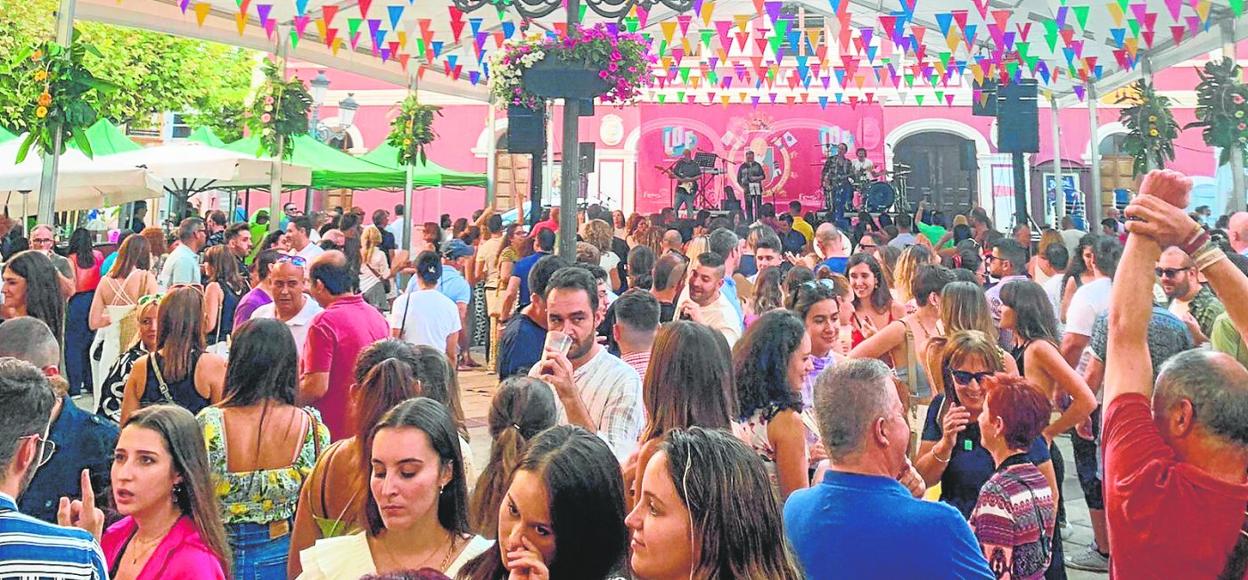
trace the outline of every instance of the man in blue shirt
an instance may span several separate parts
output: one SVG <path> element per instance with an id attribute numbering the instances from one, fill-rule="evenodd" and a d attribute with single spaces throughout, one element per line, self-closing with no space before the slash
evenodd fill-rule
<path id="1" fill-rule="evenodd" d="M 530 304 L 509 320 L 504 327 L 499 340 L 497 368 L 500 379 L 524 373 L 542 358 L 547 331 L 547 316 L 545 296 L 550 277 L 560 268 L 571 265 L 567 260 L 556 256 L 545 256 L 537 261 L 529 273 L 528 280 L 531 291 Z"/>
<path id="2" fill-rule="evenodd" d="M 820 484 L 792 493 L 784 508 L 785 534 L 809 578 L 994 578 L 966 519 L 955 509 L 942 503 L 922 501 L 923 484 L 905 456 L 910 437 L 904 409 L 892 383 L 890 370 L 877 359 L 861 359 L 842 362 L 821 374 L 815 386 L 815 408 L 823 442 L 830 461 L 830 470 Z"/>
<path id="3" fill-rule="evenodd" d="M 108 487 L 113 453 L 119 433 L 119 427 L 107 418 L 80 410 L 62 389 L 52 388 L 56 396 L 51 414 L 49 440 L 57 451 L 37 472 L 19 503 L 22 513 L 54 524 L 57 520 L 58 503 L 61 497 L 77 497 L 81 495 L 80 475 L 85 468 L 90 474 L 92 486 L 101 502 L 109 496 Z M 0 328 L 0 357 L 12 357 L 35 365 L 51 378 L 58 376 L 59 347 L 48 326 L 38 319 L 30 317 L 19 317 L 6 321 Z M 53 386 L 66 384 L 61 380 L 53 378 Z"/>
<path id="4" fill-rule="evenodd" d="M 94 506 L 93 498 L 80 504 L 78 521 L 93 532 L 50 524 L 21 513 L 16 504 L 40 466 L 46 463 L 56 448 L 49 440 L 49 423 L 54 402 L 54 395 L 43 372 L 32 364 L 10 357 L 0 358 L 0 461 L 4 464 L 0 477 L 0 578 L 43 578 L 101 580 L 109 577 L 96 537 L 102 532 L 103 516 Z"/>
<path id="5" fill-rule="evenodd" d="M 519 279 L 519 288 L 516 299 L 518 309 L 523 309 L 531 303 L 531 293 L 528 280 L 529 273 L 537 262 L 543 257 L 549 255 L 553 252 L 556 236 L 553 231 L 544 229 L 536 233 L 534 247 L 536 252 L 517 261 L 513 267 L 512 277 Z"/>

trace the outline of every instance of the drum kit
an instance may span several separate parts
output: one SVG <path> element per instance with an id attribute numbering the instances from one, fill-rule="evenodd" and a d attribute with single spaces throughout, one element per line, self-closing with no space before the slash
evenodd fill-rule
<path id="1" fill-rule="evenodd" d="M 908 164 L 894 163 L 894 170 L 875 170 L 851 171 L 843 173 L 830 172 L 821 179 L 821 187 L 826 207 L 830 212 L 839 209 L 843 213 L 866 211 L 873 213 L 902 212 L 908 213 L 913 210 L 908 199 L 908 189 L 907 180 L 913 170 Z M 813 166 L 824 167 L 828 162 L 829 158 L 826 158 Z"/>

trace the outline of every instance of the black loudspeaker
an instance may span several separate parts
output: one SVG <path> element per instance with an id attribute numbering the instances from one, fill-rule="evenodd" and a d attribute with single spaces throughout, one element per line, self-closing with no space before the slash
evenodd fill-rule
<path id="1" fill-rule="evenodd" d="M 961 144 L 959 152 L 960 169 L 963 171 L 975 171 L 978 167 L 976 146 L 974 141 L 964 140 Z"/>
<path id="2" fill-rule="evenodd" d="M 979 99 L 973 99 L 972 104 L 972 115 L 994 117 L 997 115 L 997 97 L 998 85 L 996 81 L 990 80 L 986 80 L 982 83 L 974 82 L 972 87 L 979 90 Z"/>
<path id="3" fill-rule="evenodd" d="M 998 122 L 998 148 L 999 152 L 1018 153 L 1039 153 L 1038 105 L 1037 80 L 1025 79 L 999 88 L 997 104 Z"/>
<path id="4" fill-rule="evenodd" d="M 594 172 L 596 164 L 595 155 L 595 142 L 579 142 L 580 166 L 580 171 L 582 175 Z"/>
<path id="5" fill-rule="evenodd" d="M 529 109 L 524 107 L 508 106 L 508 152 L 513 153 L 523 153 L 540 154 L 544 152 L 546 143 L 544 106 L 537 109 Z"/>
<path id="6" fill-rule="evenodd" d="M 721 201 L 721 210 L 728 212 L 741 212 L 742 210 L 741 202 L 735 198 L 726 198 Z"/>

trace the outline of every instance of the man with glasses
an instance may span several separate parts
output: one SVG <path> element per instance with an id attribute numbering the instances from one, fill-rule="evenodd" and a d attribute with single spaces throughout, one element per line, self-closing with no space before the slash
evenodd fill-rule
<path id="1" fill-rule="evenodd" d="M 4 470 L 0 477 L 0 577 L 11 578 L 103 579 L 108 577 L 103 555 L 96 541 L 102 531 L 103 517 L 94 507 L 94 499 L 89 493 L 80 506 L 80 524 L 92 532 L 50 524 L 20 512 L 16 502 L 27 489 L 38 470 L 51 456 L 55 446 L 49 442 L 49 429 L 55 398 L 42 371 L 32 364 L 10 357 L 0 358 L 0 459 Z"/>
<path id="2" fill-rule="evenodd" d="M 1187 321 L 1197 343 L 1207 342 L 1212 334 L 1215 321 L 1226 309 L 1220 301 L 1209 288 L 1200 282 L 1194 260 L 1179 247 L 1171 247 L 1163 251 L 1156 265 L 1155 272 L 1162 290 L 1169 301 L 1168 310 L 1182 320 Z"/>
<path id="3" fill-rule="evenodd" d="M 39 367 L 48 379 L 55 397 L 51 412 L 50 429 L 45 450 L 48 458 L 31 481 L 30 487 L 18 502 L 22 513 L 54 524 L 57 520 L 58 501 L 62 497 L 77 497 L 81 495 L 80 476 L 84 469 L 90 473 L 92 488 L 101 501 L 108 496 L 109 473 L 114 448 L 119 435 L 119 426 L 105 418 L 78 408 L 66 394 L 67 383 L 60 377 L 58 345 L 46 324 L 33 317 L 19 317 L 0 324 L 0 357 L 12 357 Z"/>
<path id="4" fill-rule="evenodd" d="M 179 243 L 169 255 L 159 277 L 158 281 L 162 288 L 167 288 L 180 284 L 197 284 L 201 282 L 200 262 L 198 253 L 205 245 L 207 236 L 204 221 L 196 216 L 182 220 L 177 231 Z"/>
<path id="5" fill-rule="evenodd" d="M 292 334 L 299 357 L 302 358 L 309 328 L 314 317 L 324 310 L 315 300 L 305 293 L 306 261 L 301 257 L 294 255 L 281 255 L 276 258 L 276 262 L 269 271 L 267 283 L 273 292 L 273 302 L 258 307 L 251 318 L 274 318 L 286 324 Z"/>
<path id="6" fill-rule="evenodd" d="M 987 265 L 991 274 L 997 281 L 995 285 L 987 289 L 985 293 L 994 322 L 999 328 L 1001 320 L 1002 303 L 1000 296 L 1002 289 L 1008 282 L 1027 279 L 1026 265 L 1028 261 L 1026 249 L 1014 239 L 1002 238 L 993 243 L 990 255 L 986 256 Z M 1008 350 L 1014 348 L 1013 332 L 1002 329 L 999 338 L 999 345 Z"/>
<path id="7" fill-rule="evenodd" d="M 54 230 L 51 225 L 41 224 L 35 226 L 31 233 L 30 244 L 30 249 L 42 252 L 50 258 L 58 274 L 58 283 L 62 294 L 67 298 L 74 293 L 74 274 L 68 259 L 58 254 L 54 250 L 56 239 Z"/>

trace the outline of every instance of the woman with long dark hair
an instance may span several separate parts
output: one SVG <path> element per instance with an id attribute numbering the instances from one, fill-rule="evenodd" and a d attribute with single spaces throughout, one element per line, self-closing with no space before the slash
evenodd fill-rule
<path id="1" fill-rule="evenodd" d="M 3 273 L 3 297 L 5 317 L 31 316 L 46 323 L 59 344 L 63 344 L 65 312 L 65 299 L 61 293 L 56 271 L 49 257 L 41 251 L 27 250 L 14 255 L 5 265 Z"/>
<path id="2" fill-rule="evenodd" d="M 321 539 L 344 535 L 362 528 L 365 498 L 368 488 L 364 443 L 369 432 L 387 411 L 402 401 L 422 395 L 422 384 L 417 371 L 420 365 L 419 357 L 409 344 L 398 340 L 390 339 L 375 343 L 362 352 L 356 362 L 351 400 L 354 411 L 354 429 L 350 436 L 336 441 L 323 451 L 311 473 L 304 481 L 296 511 L 287 565 L 288 577 L 295 578 L 302 572 L 299 553 Z"/>
<path id="3" fill-rule="evenodd" d="M 175 287 L 162 298 L 158 311 L 158 329 L 157 350 L 138 360 L 135 364 L 126 385 L 121 414 L 123 422 L 141 407 L 153 404 L 164 403 L 179 405 L 194 413 L 221 400 L 226 364 L 222 357 L 205 351 L 202 324 L 203 301 L 202 290 L 196 286 Z"/>
<path id="4" fill-rule="evenodd" d="M 205 308 L 204 313 L 205 344 L 210 347 L 229 338 L 232 329 L 235 311 L 244 293 L 248 291 L 247 284 L 239 272 L 237 259 L 231 254 L 226 246 L 220 245 L 206 249 L 202 266 L 207 284 L 204 293 Z"/>
<path id="5" fill-rule="evenodd" d="M 90 358 L 90 346 L 94 340 L 95 330 L 89 326 L 89 314 L 100 279 L 100 270 L 104 257 L 102 253 L 94 249 L 92 235 L 86 228 L 78 228 L 70 235 L 68 257 L 73 273 L 74 292 L 68 300 L 66 315 L 64 344 L 65 360 L 65 373 L 69 386 L 69 395 L 76 396 L 85 388 L 93 388 L 93 370 Z"/>
<path id="6" fill-rule="evenodd" d="M 780 507 L 774 496 L 762 460 L 743 443 L 723 431 L 695 427 L 668 432 L 641 479 L 641 498 L 626 520 L 632 535 L 631 569 L 638 580 L 679 579 L 712 580 L 722 578 L 793 580 L 804 578 L 783 534 Z"/>
<path id="7" fill-rule="evenodd" d="M 639 498 L 641 478 L 651 457 L 656 453 L 665 434 L 673 430 L 694 427 L 731 431 L 737 415 L 731 352 L 723 335 L 707 326 L 687 321 L 674 321 L 660 327 L 654 342 L 651 359 L 643 383 L 642 391 L 647 420 L 639 438 L 640 446 L 625 467 L 624 476 L 630 505 Z"/>
<path id="8" fill-rule="evenodd" d="M 498 542 L 462 569 L 456 578 L 478 580 L 501 580 L 507 578 L 548 578 L 552 580 L 602 580 L 623 568 L 628 548 L 628 534 L 625 526 L 624 494 L 618 461 L 602 439 L 576 426 L 557 426 L 542 432 L 530 442 L 512 476 L 508 490 L 499 508 Z"/>
<path id="9" fill-rule="evenodd" d="M 773 483 L 782 499 L 794 491 L 809 486 L 808 468 L 810 461 L 806 432 L 813 419 L 803 416 L 804 408 L 800 392 L 810 369 L 811 341 L 801 320 L 791 312 L 777 310 L 763 315 L 745 333 L 733 349 L 733 367 L 737 389 L 738 414 L 737 419 L 743 438 L 765 461 Z"/>
<path id="10" fill-rule="evenodd" d="M 801 391 L 804 408 L 810 409 L 813 405 L 813 387 L 815 379 L 825 369 L 834 365 L 845 356 L 840 350 L 842 329 L 847 325 L 853 307 L 848 299 L 849 293 L 848 284 L 843 276 L 836 276 L 803 282 L 795 288 L 789 308 L 802 320 L 811 343 L 811 368 L 806 377 Z M 810 444 L 819 443 L 815 440 L 808 440 Z"/>
<path id="11" fill-rule="evenodd" d="M 222 401 L 201 411 L 197 418 L 203 430 L 210 465 L 234 559 L 233 568 L 236 578 L 285 579 L 291 527 L 301 485 L 316 462 L 318 451 L 330 445 L 330 434 L 314 408 L 298 408 L 295 404 L 298 383 L 296 350 L 290 333 L 283 323 L 272 319 L 255 319 L 242 324 L 234 337 Z"/>
<path id="12" fill-rule="evenodd" d="M 446 406 L 455 424 L 464 458 L 464 470 L 471 482 L 476 475 L 474 463 L 471 457 L 472 451 L 469 442 L 469 433 L 462 407 L 457 375 L 451 367 L 447 356 L 436 348 L 426 345 L 410 345 L 416 360 L 415 372 L 420 384 L 421 396 L 432 399 Z"/>
<path id="13" fill-rule="evenodd" d="M 1098 277 L 1093 265 L 1094 259 L 1094 249 L 1100 236 L 1090 233 L 1081 237 L 1074 251 L 1070 256 L 1067 269 L 1063 276 L 1062 286 L 1063 290 L 1059 318 L 1061 322 L 1065 322 L 1070 303 L 1076 290 L 1083 285 L 1095 281 Z"/>
<path id="14" fill-rule="evenodd" d="M 499 508 L 512 476 L 529 442 L 541 432 L 555 425 L 559 415 L 553 393 L 544 382 L 531 377 L 516 376 L 503 380 L 494 396 L 487 419 L 488 428 L 492 441 L 489 460 L 476 481 L 470 504 L 470 523 L 473 530 L 484 537 L 493 539 L 497 536 Z"/>
<path id="15" fill-rule="evenodd" d="M 447 409 L 441 403 L 420 396 L 403 402 L 387 412 L 367 434 L 363 464 L 371 475 L 364 513 L 364 530 L 359 533 L 321 540 L 300 554 L 303 572 L 299 577 L 307 580 L 357 578 L 363 575 L 424 568 L 431 568 L 453 577 L 468 561 L 489 549 L 493 542 L 471 534 L 468 522 L 467 485 L 455 428 Z"/>
<path id="16" fill-rule="evenodd" d="M 140 298 L 156 292 L 158 286 L 155 275 L 151 272 L 152 256 L 149 242 L 143 235 L 128 236 L 115 254 L 116 258 L 107 275 L 102 278 L 93 298 L 87 318 L 90 327 L 96 331 L 96 336 L 90 348 L 93 363 L 96 365 L 93 372 L 94 390 L 97 402 L 101 398 L 105 380 L 121 356 L 123 347 L 135 336 L 135 310 Z"/>
<path id="17" fill-rule="evenodd" d="M 853 298 L 854 313 L 849 321 L 853 328 L 851 346 L 855 346 L 890 323 L 905 316 L 905 305 L 893 299 L 883 267 L 875 258 L 867 254 L 858 253 L 850 257 L 846 269 Z"/>
<path id="18" fill-rule="evenodd" d="M 111 473 L 111 487 L 115 506 L 123 518 L 104 532 L 101 543 L 112 578 L 150 580 L 173 578 L 216 580 L 230 578 L 230 552 L 213 489 L 205 445 L 199 425 L 187 410 L 173 405 L 156 405 L 138 411 L 125 420 L 116 446 Z"/>

